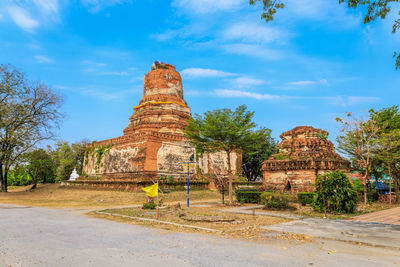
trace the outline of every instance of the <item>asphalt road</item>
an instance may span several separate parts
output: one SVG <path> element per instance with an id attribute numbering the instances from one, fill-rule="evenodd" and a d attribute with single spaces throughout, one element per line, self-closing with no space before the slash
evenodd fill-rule
<path id="1" fill-rule="evenodd" d="M 400 266 L 400 251 L 387 249 L 361 246 L 332 241 L 317 241 L 306 244 L 273 239 L 265 243 L 258 243 L 238 240 L 224 239 L 213 236 L 201 234 L 188 234 L 176 233 L 88 217 L 75 211 L 32 207 L 24 207 L 0 204 L 0 266 L 75 266 L 158 266 L 265 266 L 395 266 Z"/>

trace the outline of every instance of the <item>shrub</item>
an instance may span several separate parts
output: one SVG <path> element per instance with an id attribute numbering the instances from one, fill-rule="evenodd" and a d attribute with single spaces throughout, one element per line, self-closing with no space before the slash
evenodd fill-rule
<path id="1" fill-rule="evenodd" d="M 144 203 L 143 205 L 143 209 L 155 209 L 156 208 L 156 204 L 151 202 L 149 203 Z"/>
<path id="2" fill-rule="evenodd" d="M 259 203 L 260 201 L 261 194 L 262 192 L 257 190 L 245 189 L 240 189 L 235 191 L 235 195 L 238 202 L 239 201 L 241 203 Z"/>
<path id="3" fill-rule="evenodd" d="M 316 188 L 314 200 L 312 204 L 313 207 L 316 211 L 321 212 L 348 213 L 352 213 L 356 210 L 358 198 L 355 188 L 346 175 L 339 171 L 335 171 L 324 175 L 325 176 L 318 176 L 316 180 Z"/>
<path id="4" fill-rule="evenodd" d="M 286 209 L 290 206 L 288 205 L 291 199 L 291 197 L 287 195 L 281 194 L 272 193 L 268 192 L 265 192 L 261 194 L 261 201 L 265 206 L 265 208 L 272 209 Z"/>
<path id="5" fill-rule="evenodd" d="M 312 204 L 314 197 L 315 193 L 313 192 L 301 192 L 297 194 L 298 200 L 301 205 L 305 206 L 307 204 Z"/>
<path id="6" fill-rule="evenodd" d="M 375 190 L 372 190 L 368 191 L 367 195 L 369 203 L 375 202 L 379 200 L 379 193 Z"/>

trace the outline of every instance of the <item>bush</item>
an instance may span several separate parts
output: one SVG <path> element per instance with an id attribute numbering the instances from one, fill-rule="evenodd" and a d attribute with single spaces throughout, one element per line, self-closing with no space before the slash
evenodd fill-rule
<path id="1" fill-rule="evenodd" d="M 319 212 L 349 213 L 355 212 L 357 205 L 358 197 L 355 188 L 346 175 L 339 171 L 335 171 L 324 175 L 325 176 L 318 176 L 316 180 L 316 188 L 314 200 L 312 205 L 315 210 Z"/>
<path id="2" fill-rule="evenodd" d="M 235 195 L 238 202 L 239 201 L 241 203 L 258 203 L 260 202 L 261 192 L 257 190 L 251 190 L 249 189 L 241 190 L 240 189 L 235 191 Z"/>
<path id="3" fill-rule="evenodd" d="M 312 204 L 315 194 L 314 192 L 301 192 L 297 194 L 298 200 L 301 205 L 305 206 L 307 204 Z"/>
<path id="4" fill-rule="evenodd" d="M 151 202 L 149 203 L 144 203 L 143 205 L 143 209 L 155 209 L 156 208 L 156 204 Z"/>
<path id="5" fill-rule="evenodd" d="M 369 203 L 371 203 L 375 202 L 379 200 L 379 193 L 375 190 L 371 190 L 369 191 L 368 191 L 367 195 Z"/>
<path id="6" fill-rule="evenodd" d="M 265 208 L 272 209 L 286 209 L 290 206 L 288 205 L 291 199 L 291 197 L 287 195 L 266 192 L 261 194 L 261 201 L 265 206 Z"/>

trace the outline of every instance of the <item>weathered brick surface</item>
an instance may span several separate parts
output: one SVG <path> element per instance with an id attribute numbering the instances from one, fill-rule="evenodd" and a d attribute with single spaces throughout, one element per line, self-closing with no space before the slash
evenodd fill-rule
<path id="1" fill-rule="evenodd" d="M 349 174 L 350 170 L 350 163 L 342 159 L 334 150 L 334 145 L 327 139 L 328 132 L 308 126 L 299 126 L 290 131 L 284 133 L 280 136 L 282 141 L 279 145 L 279 153 L 273 155 L 263 163 L 262 167 L 264 186 L 268 189 L 281 190 L 288 190 L 297 192 L 304 191 L 312 191 L 315 180 L 318 175 L 323 175 L 328 172 L 339 170 Z"/>
<path id="2" fill-rule="evenodd" d="M 178 162 L 187 161 L 195 150 L 186 139 L 183 131 L 187 125 L 187 121 L 191 116 L 191 111 L 183 97 L 183 90 L 181 76 L 171 64 L 153 64 L 152 70 L 144 78 L 144 86 L 143 97 L 139 103 L 134 109 L 133 115 L 129 118 L 129 125 L 125 128 L 123 136 L 98 142 L 88 146 L 85 156 L 82 179 L 86 177 L 98 177 L 102 180 L 109 180 L 118 181 L 152 179 L 162 176 L 186 177 L 186 168 Z M 203 173 L 216 173 L 227 171 L 227 157 L 225 152 L 209 153 L 200 158 L 199 170 Z M 230 157 L 234 173 L 235 172 L 239 156 L 235 154 Z"/>

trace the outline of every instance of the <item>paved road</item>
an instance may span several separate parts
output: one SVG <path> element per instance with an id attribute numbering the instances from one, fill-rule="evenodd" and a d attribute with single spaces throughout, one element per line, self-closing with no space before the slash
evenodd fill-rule
<path id="1" fill-rule="evenodd" d="M 282 231 L 291 233 L 304 234 L 318 238 L 325 239 L 329 239 L 350 242 L 367 244 L 372 246 L 389 247 L 395 248 L 399 250 L 399 263 L 400 261 L 400 225 L 392 225 L 371 223 L 340 220 L 334 220 L 314 218 L 305 218 L 307 219 L 293 221 L 264 227 L 263 228 L 267 230 Z"/>
<path id="2" fill-rule="evenodd" d="M 374 222 L 392 224 L 399 225 L 400 227 L 400 207 L 396 207 L 398 208 L 395 208 L 379 211 L 353 217 L 353 220 L 357 221 L 370 222 Z"/>
<path id="3" fill-rule="evenodd" d="M 227 266 L 306 266 L 312 263 L 315 266 L 391 266 L 400 266 L 400 257 L 399 250 L 395 250 L 358 246 L 334 241 L 318 242 L 305 244 L 276 240 L 261 244 L 245 241 L 222 239 L 210 235 L 173 233 L 134 225 L 125 224 L 99 219 L 87 217 L 74 211 L 61 210 L 31 207 L 22 207 L 0 204 L 0 266 L 115 266 Z"/>

